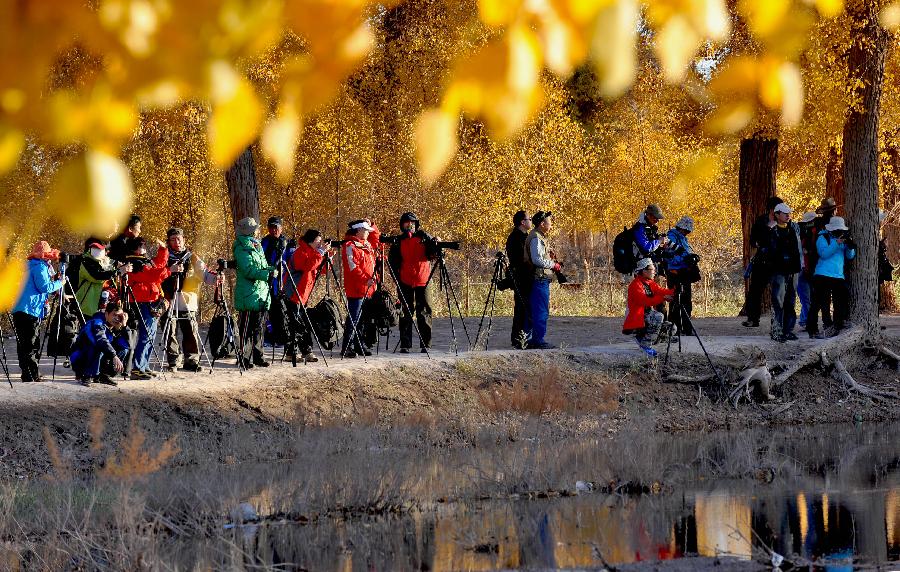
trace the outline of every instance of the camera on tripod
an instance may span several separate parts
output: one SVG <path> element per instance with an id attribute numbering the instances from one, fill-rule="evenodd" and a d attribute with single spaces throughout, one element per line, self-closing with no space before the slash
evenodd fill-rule
<path id="1" fill-rule="evenodd" d="M 427 245 L 431 248 L 438 251 L 446 249 L 453 250 L 459 250 L 461 243 L 458 241 L 440 241 L 433 237 L 428 237 L 426 240 Z"/>
<path id="2" fill-rule="evenodd" d="M 333 248 L 339 248 L 346 244 L 349 241 L 345 240 L 336 240 L 331 239 L 324 241 L 326 242 Z"/>
<path id="3" fill-rule="evenodd" d="M 60 252 L 59 256 L 59 260 L 60 264 L 68 265 L 70 261 L 70 257 L 71 255 L 65 252 Z"/>
<path id="4" fill-rule="evenodd" d="M 388 244 L 392 245 L 398 243 L 400 238 L 399 236 L 387 236 L 383 235 L 379 237 L 379 242 L 383 244 Z"/>
<path id="5" fill-rule="evenodd" d="M 217 261 L 217 266 L 216 273 L 223 273 L 227 269 L 236 269 L 236 260 L 227 260 L 220 258 Z"/>

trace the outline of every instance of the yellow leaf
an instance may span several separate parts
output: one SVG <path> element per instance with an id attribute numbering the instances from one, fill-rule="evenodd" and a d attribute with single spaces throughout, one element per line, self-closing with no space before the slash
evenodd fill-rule
<path id="1" fill-rule="evenodd" d="M 296 152 L 301 132 L 301 119 L 295 105 L 282 104 L 276 117 L 267 124 L 263 131 L 260 142 L 263 155 L 275 164 L 276 170 L 276 177 L 281 184 L 289 183 L 293 174 L 296 157 Z"/>
<path id="2" fill-rule="evenodd" d="M 678 14 L 669 19 L 657 36 L 654 48 L 662 66 L 665 78 L 669 83 L 677 83 L 683 80 L 687 68 L 695 52 L 701 39 L 690 25 L 685 17 Z"/>
<path id="3" fill-rule="evenodd" d="M 691 0 L 690 14 L 693 21 L 698 32 L 710 39 L 720 41 L 726 39 L 730 33 L 731 25 L 730 15 L 726 6 L 724 0 Z"/>
<path id="4" fill-rule="evenodd" d="M 127 167 L 117 158 L 100 151 L 89 150 L 65 163 L 54 176 L 46 205 L 51 213 L 75 232 L 86 235 L 109 236 L 116 230 L 116 224 L 124 222 L 132 208 L 132 183 Z"/>
<path id="5" fill-rule="evenodd" d="M 711 92 L 720 96 L 726 95 L 755 92 L 758 81 L 758 62 L 753 58 L 744 56 L 735 58 L 728 62 L 718 74 L 712 78 L 709 84 L 709 88 Z"/>
<path id="6" fill-rule="evenodd" d="M 739 0 L 738 8 L 747 20 L 754 35 L 761 37 L 766 37 L 777 31 L 787 16 L 792 4 L 791 0 Z"/>
<path id="7" fill-rule="evenodd" d="M 507 34 L 508 48 L 510 54 L 509 58 L 508 81 L 509 86 L 513 91 L 528 93 L 535 89 L 538 85 L 539 78 L 542 65 L 540 45 L 534 33 L 522 26 L 518 26 Z"/>
<path id="8" fill-rule="evenodd" d="M 489 26 L 496 27 L 507 25 L 512 21 L 519 11 L 521 7 L 521 0 L 478 0 L 478 5 L 479 17 L 483 23 Z"/>
<path id="9" fill-rule="evenodd" d="M 786 62 L 779 67 L 778 76 L 782 91 L 781 114 L 781 123 L 788 126 L 798 125 L 802 117 L 804 105 L 804 91 L 801 73 L 799 67 L 795 64 L 791 62 Z"/>
<path id="10" fill-rule="evenodd" d="M 595 21 L 591 44 L 591 53 L 600 81 L 600 92 L 605 97 L 612 98 L 621 95 L 632 85 L 636 72 L 636 45 L 639 10 L 635 0 L 615 0 L 615 2 L 601 9 Z"/>
<path id="11" fill-rule="evenodd" d="M 438 179 L 455 156 L 458 146 L 458 118 L 440 109 L 430 109 L 420 115 L 414 127 L 415 148 L 420 177 L 426 185 L 430 185 Z"/>
<path id="12" fill-rule="evenodd" d="M 900 28 L 900 2 L 894 2 L 883 9 L 879 15 L 879 21 L 884 28 L 894 31 Z"/>
<path id="13" fill-rule="evenodd" d="M 12 309 L 22 292 L 26 275 L 26 265 L 24 260 L 16 258 L 10 258 L 0 262 L 0 312 L 6 312 Z"/>
<path id="14" fill-rule="evenodd" d="M 844 0 L 815 0 L 815 4 L 818 11 L 823 18 L 830 18 L 839 15 L 844 9 Z"/>
<path id="15" fill-rule="evenodd" d="M 20 131 L 0 125 L 0 175 L 10 171 L 16 164 L 25 144 L 25 139 L 23 135 Z"/>
<path id="16" fill-rule="evenodd" d="M 756 114 L 756 108 L 752 103 L 745 101 L 740 101 L 722 104 L 707 120 L 705 124 L 706 130 L 714 134 L 728 134 L 733 133 L 747 126 Z"/>
<path id="17" fill-rule="evenodd" d="M 212 113 L 208 127 L 209 149 L 210 158 L 219 168 L 228 168 L 236 158 L 256 137 L 263 117 L 263 109 L 250 83 L 236 72 L 228 62 L 218 61 L 211 65 L 209 70 L 210 90 L 212 102 Z"/>

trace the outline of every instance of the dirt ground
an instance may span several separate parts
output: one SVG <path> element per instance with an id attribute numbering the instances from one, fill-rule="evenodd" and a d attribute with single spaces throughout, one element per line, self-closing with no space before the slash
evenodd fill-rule
<path id="1" fill-rule="evenodd" d="M 326 351 L 327 362 L 294 367 L 280 361 L 280 349 L 272 366 L 239 373 L 230 358 L 201 373 L 174 372 L 150 381 L 120 381 L 118 388 L 98 385 L 86 389 L 75 383 L 71 371 L 58 362 L 55 382 L 19 384 L 14 344 L 8 339 L 5 345 L 13 375 L 13 387 L 0 386 L 0 478 L 26 478 L 52 470 L 43 436 L 45 427 L 77 466 L 89 463 L 87 422 L 92 408 L 105 410 L 107 433 L 115 438 L 125 435 L 133 414 L 153 444 L 176 433 L 181 451 L 174 463 L 184 465 L 209 461 L 226 463 L 275 459 L 290 455 L 290 439 L 305 426 L 327 424 L 425 424 L 445 427 L 437 438 L 462 443 L 481 426 L 520 423 L 521 411 L 509 411 L 503 401 L 517 393 L 556 394 L 544 417 L 562 433 L 613 435 L 629 424 L 661 431 L 732 429 L 746 426 L 900 420 L 900 403 L 879 402 L 846 393 L 839 384 L 814 369 L 799 374 L 777 392 L 778 400 L 767 404 L 744 404 L 735 409 L 698 392 L 696 386 L 662 383 L 657 365 L 644 357 L 633 340 L 620 334 L 620 318 L 556 318 L 550 320 L 548 339 L 561 347 L 552 351 L 525 351 L 509 349 L 509 318 L 495 318 L 488 351 L 452 353 L 449 321 L 437 321 L 432 353 L 403 355 L 384 350 L 368 359 L 342 360 Z M 697 319 L 694 324 L 717 363 L 733 354 L 735 347 L 753 345 L 762 348 L 772 361 L 784 361 L 815 343 L 808 339 L 781 345 L 769 340 L 767 328 L 745 329 L 738 318 Z M 683 354 L 672 349 L 672 367 L 695 375 L 709 371 L 696 338 L 682 340 Z M 885 388 L 898 386 L 897 373 L 887 368 L 852 370 L 857 379 Z M 892 316 L 883 319 L 888 338 L 900 340 L 900 317 Z M 50 378 L 53 358 L 42 359 L 42 373 Z M 466 319 L 466 326 L 473 341 L 479 320 Z M 458 320 L 455 325 L 460 347 L 468 346 Z M 388 342 L 393 350 L 396 334 Z"/>

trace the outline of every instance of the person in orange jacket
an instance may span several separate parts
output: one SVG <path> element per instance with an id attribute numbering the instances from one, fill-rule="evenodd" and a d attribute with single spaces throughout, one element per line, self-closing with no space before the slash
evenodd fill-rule
<path id="1" fill-rule="evenodd" d="M 345 324 L 342 346 L 342 355 L 351 359 L 359 354 L 371 355 L 371 351 L 360 343 L 363 335 L 362 310 L 364 300 L 371 297 L 376 288 L 375 269 L 380 233 L 376 226 L 368 219 L 350 221 L 341 251 L 344 285 L 348 306 L 348 315 Z"/>
<path id="2" fill-rule="evenodd" d="M 286 302 L 289 333 L 286 352 L 294 361 L 299 350 L 303 360 L 309 363 L 319 361 L 312 353 L 312 333 L 300 306 L 306 307 L 315 284 L 316 278 L 326 269 L 322 262 L 329 253 L 329 245 L 325 244 L 320 231 L 310 228 L 303 236 L 288 263 L 289 277 L 286 282 L 285 292 L 288 296 Z"/>
<path id="3" fill-rule="evenodd" d="M 653 307 L 674 299 L 674 290 L 661 287 L 654 280 L 656 269 L 651 259 L 643 258 L 637 262 L 634 279 L 629 285 L 627 293 L 627 308 L 622 333 L 628 335 L 634 335 L 639 346 L 649 357 L 657 357 L 657 351 L 651 347 L 653 338 L 658 332 L 664 321 L 664 315 Z"/>
<path id="4" fill-rule="evenodd" d="M 138 335 L 134 350 L 133 367 L 130 375 L 131 379 L 149 379 L 154 376 L 150 371 L 150 357 L 157 330 L 158 320 L 165 309 L 165 304 L 158 304 L 163 297 L 161 283 L 173 273 L 183 272 L 182 266 L 177 263 L 167 267 L 168 251 L 165 242 L 157 241 L 158 247 L 155 257 L 151 260 L 147 257 L 146 240 L 141 237 L 129 238 L 126 244 L 127 256 L 125 260 L 133 269 L 127 275 L 132 298 L 127 301 L 137 304 L 136 312 L 140 314 L 137 325 Z"/>
<path id="5" fill-rule="evenodd" d="M 437 255 L 436 239 L 421 229 L 418 217 L 413 212 L 405 212 L 399 220 L 400 232 L 391 246 L 388 257 L 391 266 L 397 278 L 400 299 L 404 302 L 399 323 L 400 343 L 400 353 L 409 353 L 412 347 L 413 315 L 414 310 L 417 323 L 417 329 L 420 336 L 420 351 L 424 353 L 431 347 L 432 333 L 432 311 L 427 287 L 432 270 L 431 262 Z"/>

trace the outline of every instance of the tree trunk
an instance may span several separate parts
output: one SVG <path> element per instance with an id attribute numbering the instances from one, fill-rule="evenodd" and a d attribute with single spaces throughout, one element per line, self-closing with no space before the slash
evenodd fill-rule
<path id="1" fill-rule="evenodd" d="M 259 193 L 252 148 L 248 147 L 236 160 L 232 166 L 225 173 L 226 186 L 229 196 L 232 216 L 234 224 L 246 217 L 252 217 L 259 223 Z"/>
<path id="2" fill-rule="evenodd" d="M 889 215 L 893 214 L 881 228 L 886 245 L 886 252 L 890 261 L 895 266 L 899 263 L 896 253 L 900 252 L 900 225 L 897 221 L 897 216 L 894 212 L 900 202 L 900 130 L 896 130 L 884 137 L 881 171 L 883 208 Z M 880 311 L 895 313 L 900 311 L 900 306 L 894 294 L 892 281 L 881 285 L 881 298 Z"/>
<path id="3" fill-rule="evenodd" d="M 752 254 L 749 241 L 751 228 L 756 218 L 761 214 L 766 212 L 766 200 L 775 195 L 778 145 L 778 140 L 756 135 L 752 138 L 742 140 L 740 146 L 739 187 L 739 200 L 741 208 L 743 243 L 743 256 L 744 268 L 749 262 Z M 764 295 L 762 308 L 764 314 L 770 306 L 770 296 Z M 749 281 L 745 279 L 745 296 L 748 290 Z M 746 315 L 743 308 L 739 315 Z"/>
<path id="4" fill-rule="evenodd" d="M 839 148 L 835 145 L 830 145 L 826 167 L 825 198 L 830 197 L 834 198 L 837 206 L 836 213 L 839 216 L 845 216 L 845 194 L 843 168 L 843 157 Z"/>
<path id="5" fill-rule="evenodd" d="M 852 42 L 849 52 L 849 83 L 854 86 L 852 101 L 844 126 L 842 150 L 844 159 L 845 209 L 858 248 L 856 260 L 850 265 L 849 279 L 852 321 L 863 328 L 867 339 L 875 339 L 879 336 L 877 252 L 879 234 L 878 211 L 879 190 L 878 171 L 878 144 L 880 109 L 888 35 L 879 25 L 877 7 L 866 0 L 857 0 L 848 4 L 848 12 L 851 16 L 851 32 Z"/>

